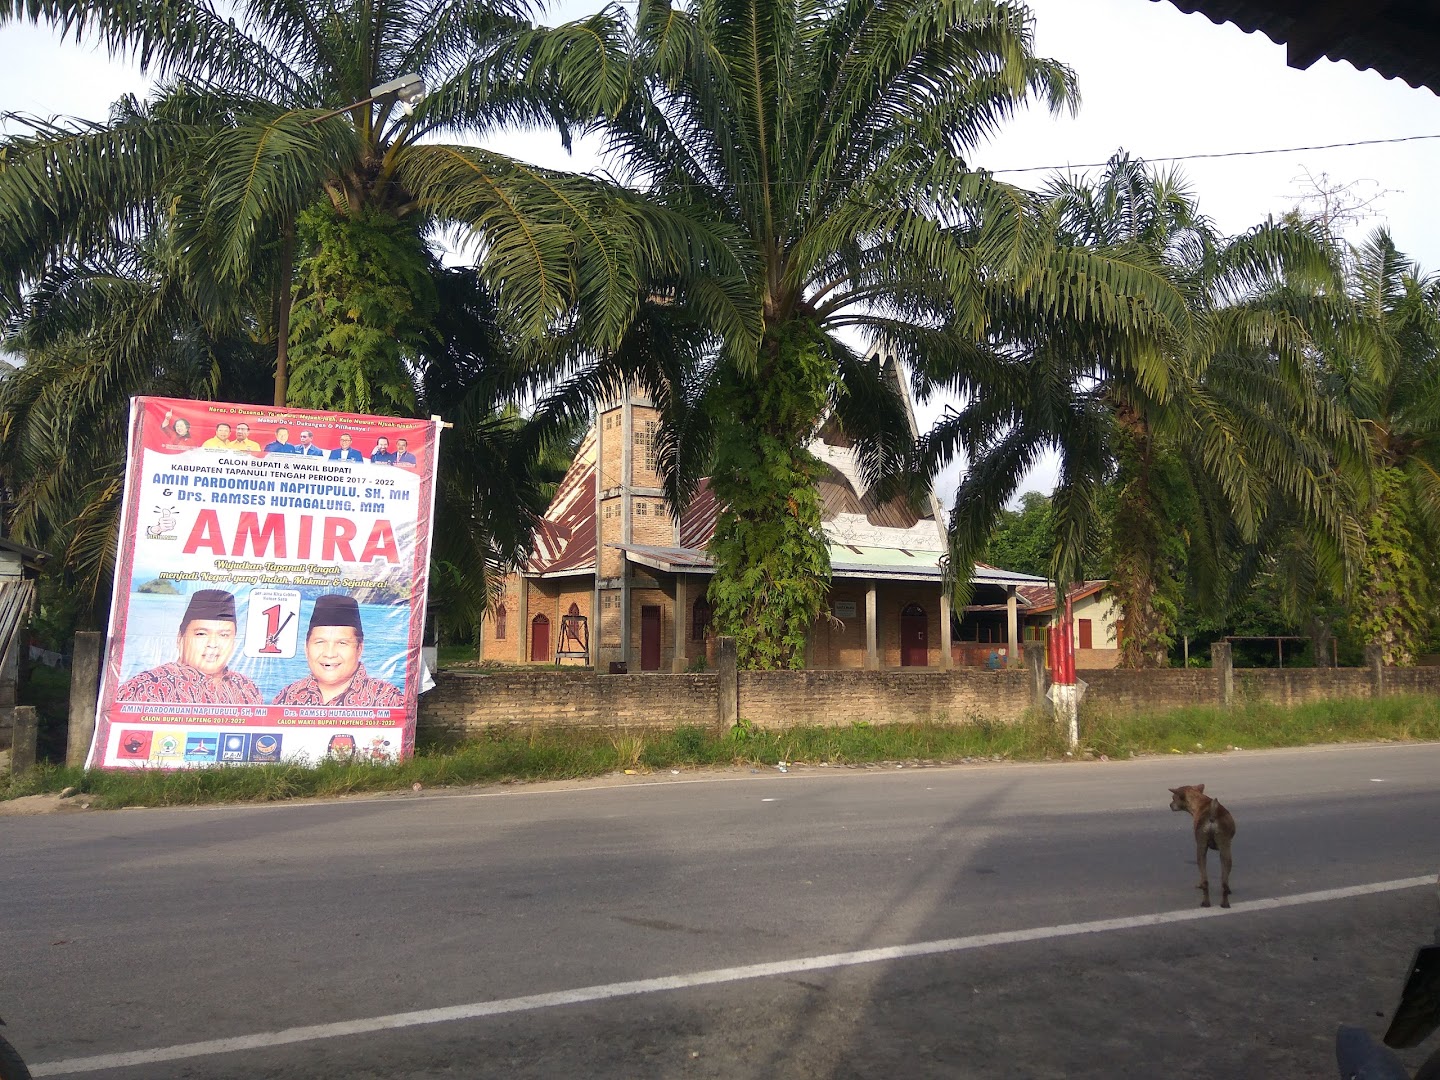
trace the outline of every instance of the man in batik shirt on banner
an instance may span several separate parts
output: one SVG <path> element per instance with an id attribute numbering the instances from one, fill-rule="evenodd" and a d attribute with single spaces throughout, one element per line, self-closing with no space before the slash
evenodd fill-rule
<path id="1" fill-rule="evenodd" d="M 312 612 L 306 639 L 306 657 L 311 674 L 283 689 L 274 701 L 275 705 L 315 705 L 398 708 L 404 706 L 404 696 L 400 690 L 388 682 L 367 676 L 361 663 L 364 638 L 359 606 L 354 598 L 345 594 L 325 594 L 317 598 Z"/>
<path id="2" fill-rule="evenodd" d="M 178 660 L 139 673 L 119 686 L 115 700 L 122 702 L 202 704 L 264 704 L 256 684 L 242 674 L 229 670 L 227 665 L 236 645 L 237 629 L 235 597 L 226 590 L 204 589 L 192 594 L 182 619 L 176 641 Z"/>

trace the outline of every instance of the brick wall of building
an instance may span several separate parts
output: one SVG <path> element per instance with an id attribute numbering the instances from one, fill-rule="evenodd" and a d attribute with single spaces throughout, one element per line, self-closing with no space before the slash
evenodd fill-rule
<path id="1" fill-rule="evenodd" d="M 525 632 L 520 620 L 520 584 L 522 580 L 517 574 L 506 575 L 501 594 L 482 622 L 480 654 L 486 660 L 503 663 L 521 663 Z"/>
<path id="2" fill-rule="evenodd" d="M 675 523 L 663 498 L 637 495 L 632 497 L 631 542 L 638 545 L 669 547 L 675 544 Z"/>
<path id="3" fill-rule="evenodd" d="M 633 448 L 631 485 L 637 487 L 660 488 L 664 483 L 658 467 L 658 459 L 654 441 L 661 419 L 659 411 L 652 407 L 636 405 L 632 407 L 632 432 Z"/>
<path id="4" fill-rule="evenodd" d="M 600 471 L 600 486 L 602 491 L 621 486 L 623 482 L 623 410 L 618 406 L 600 413 L 600 454 L 598 460 L 598 467 Z"/>
<path id="5" fill-rule="evenodd" d="M 624 542 L 623 500 L 619 495 L 601 500 L 598 514 L 597 527 L 598 556 L 600 577 L 607 579 L 616 579 L 622 575 L 624 566 L 623 552 L 612 545 Z"/>
<path id="6" fill-rule="evenodd" d="M 864 667 L 866 651 L 865 592 L 863 588 L 855 588 L 842 581 L 836 585 L 825 601 L 825 610 L 834 616 L 834 621 L 822 614 L 810 634 L 810 668 L 859 669 Z M 848 612 L 847 604 L 853 606 L 854 614 L 835 615 L 838 606 L 841 611 Z"/>

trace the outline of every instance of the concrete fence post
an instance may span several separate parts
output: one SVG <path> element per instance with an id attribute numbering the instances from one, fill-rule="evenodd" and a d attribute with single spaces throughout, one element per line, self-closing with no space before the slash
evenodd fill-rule
<path id="1" fill-rule="evenodd" d="M 1047 684 L 1047 677 L 1045 659 L 1045 645 L 1040 642 L 1025 642 L 1022 647 L 1025 667 L 1029 675 L 1032 703 L 1035 708 L 1044 711 L 1049 703 L 1046 696 Z"/>
<path id="2" fill-rule="evenodd" d="M 731 727 L 738 721 L 738 670 L 736 640 L 729 636 L 721 636 L 717 638 L 716 665 L 718 682 L 717 705 L 717 722 L 723 728 Z"/>
<path id="3" fill-rule="evenodd" d="M 72 648 L 71 681 L 68 716 L 66 763 L 69 767 L 80 768 L 85 765 L 95 730 L 97 703 L 103 645 L 103 633 L 82 630 L 74 635 Z"/>
<path id="4" fill-rule="evenodd" d="M 1385 695 L 1384 655 L 1384 647 L 1379 644 L 1367 644 L 1364 649 L 1365 664 L 1370 673 L 1371 690 L 1372 696 L 1377 698 Z"/>
<path id="5" fill-rule="evenodd" d="M 1210 648 L 1211 664 L 1215 674 L 1218 702 L 1224 706 L 1231 706 L 1234 702 L 1233 652 L 1231 642 L 1214 642 Z"/>
<path id="6" fill-rule="evenodd" d="M 38 720 L 38 708 L 31 706 L 16 706 L 12 708 L 13 722 L 12 744 L 10 754 L 10 769 L 12 778 L 17 778 L 27 773 L 36 766 L 37 758 Z"/>

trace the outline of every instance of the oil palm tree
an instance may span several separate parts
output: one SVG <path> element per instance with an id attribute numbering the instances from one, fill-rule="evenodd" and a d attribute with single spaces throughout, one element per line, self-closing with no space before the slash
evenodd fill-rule
<path id="1" fill-rule="evenodd" d="M 427 6 L 351 0 L 338 6 L 313 0 L 240 0 L 228 18 L 202 0 L 154 0 L 120 7 L 100 0 L 10 0 L 0 5 L 0 24 L 29 17 L 133 59 L 161 81 L 155 99 L 143 105 L 128 101 L 107 124 L 29 120 L 30 131 L 0 147 L 0 251 L 5 269 L 0 295 L 11 303 L 71 257 L 92 255 L 109 243 L 133 241 L 163 216 L 174 230 L 196 290 L 222 294 L 259 280 L 272 291 L 267 327 L 276 346 L 275 402 L 287 402 L 293 268 L 348 228 L 380 238 L 381 251 L 414 269 L 423 264 L 425 242 L 440 229 L 477 254 L 503 318 L 536 335 L 558 318 L 581 322 L 602 346 L 623 328 L 648 273 L 721 253 L 686 220 L 656 211 L 612 185 L 537 168 L 469 144 L 508 125 L 556 124 L 565 138 L 573 121 L 619 105 L 627 76 L 611 18 L 605 14 L 554 29 L 534 26 L 527 0 L 446 0 Z M 368 305 L 345 292 L 364 277 L 364 268 L 351 264 L 340 286 L 323 265 L 303 280 L 301 302 L 324 310 L 296 335 L 299 363 L 356 363 L 324 338 L 332 314 L 364 322 Z M 427 297 L 408 305 L 402 296 L 379 315 L 378 329 L 409 343 L 422 333 Z M 371 89 L 404 73 L 419 73 L 432 89 L 417 107 L 405 109 L 391 92 L 372 100 Z M 404 349 L 392 348 L 382 378 L 404 385 Z M 327 407 L 336 389 L 312 379 L 307 404 Z M 313 214 L 310 251 L 296 251 L 296 224 Z M 381 403 L 394 412 L 415 407 L 402 390 Z M 331 258 L 364 259 L 364 241 Z M 401 292 L 421 278 L 402 272 Z"/>
<path id="2" fill-rule="evenodd" d="M 717 627 L 736 636 L 743 665 L 768 667 L 798 665 L 830 571 L 813 481 L 817 464 L 805 448 L 826 415 L 836 417 L 878 476 L 899 471 L 907 459 L 910 437 L 896 394 L 857 339 L 867 336 L 890 356 L 911 363 L 942 356 L 963 366 L 986 333 L 986 288 L 1013 288 L 1033 295 L 1036 310 L 1058 313 L 1069 303 L 1086 307 L 1104 292 L 1123 298 L 1109 310 L 1115 321 L 1141 325 L 1184 316 L 1184 308 L 1139 267 L 1098 261 L 1063 280 L 1037 262 L 1027 195 L 970 169 L 964 158 L 1011 114 L 1037 97 L 1056 110 L 1075 102 L 1073 79 L 1063 65 L 1034 56 L 1032 21 L 1023 5 L 995 0 L 686 0 L 640 0 L 631 49 L 639 82 L 623 107 L 605 123 L 610 149 L 624 174 L 662 205 L 731 233 L 744 269 L 749 295 L 764 316 L 762 340 L 739 347 L 696 339 L 689 375 L 670 381 L 669 400 L 685 399 L 691 430 L 671 433 L 674 462 L 706 463 L 723 511 L 711 548 L 717 570 L 710 591 Z M 703 340 L 707 319 L 693 324 Z"/>
<path id="3" fill-rule="evenodd" d="M 1107 489 L 1115 507 L 1109 524 L 1112 580 L 1125 620 L 1121 662 L 1131 667 L 1163 664 L 1181 594 L 1180 569 L 1187 559 L 1217 571 L 1227 532 L 1253 543 L 1266 516 L 1278 504 L 1291 506 L 1344 562 L 1361 548 L 1352 513 L 1360 432 L 1345 408 L 1323 393 L 1314 342 L 1331 334 L 1345 314 L 1332 247 L 1321 232 L 1297 223 L 1266 223 L 1238 237 L 1225 238 L 1203 217 L 1177 175 L 1157 173 L 1120 154 L 1094 184 L 1072 177 L 1056 180 L 1042 195 L 1058 243 L 1143 262 L 1186 300 L 1189 333 L 1126 345 L 1095 318 L 1059 321 L 1034 311 L 1024 296 L 997 309 L 987 363 L 954 375 L 934 365 L 921 369 L 928 388 L 943 386 L 966 396 L 968 404 L 945 419 L 926 440 L 925 457 L 945 459 L 964 449 L 972 466 L 958 490 L 951 528 L 954 564 L 968 567 L 1026 473 L 1048 448 L 1060 454 L 1060 477 L 1052 502 L 1056 537 L 1051 572 L 1058 584 L 1072 582 L 1097 531 L 1100 499 Z"/>
<path id="4" fill-rule="evenodd" d="M 1381 644 L 1387 664 L 1410 664 L 1434 631 L 1434 602 L 1440 578 L 1435 552 L 1440 549 L 1440 277 L 1426 274 L 1399 250 L 1388 233 L 1381 229 L 1353 250 L 1348 265 L 1348 292 L 1359 313 L 1360 332 L 1326 350 L 1332 389 L 1362 421 L 1375 482 L 1365 514 L 1366 549 L 1349 602 L 1351 627 L 1363 642 Z"/>
<path id="5" fill-rule="evenodd" d="M 19 315 L 8 325 L 5 343 L 19 355 L 19 365 L 0 365 L 0 484 L 14 492 L 13 515 L 7 525 L 26 542 L 56 552 L 85 624 L 103 626 L 115 553 L 114 536 L 123 491 L 129 396 L 134 393 L 247 401 L 264 400 L 269 392 L 263 348 L 247 330 L 247 310 L 255 296 L 237 293 L 224 310 L 209 307 L 186 288 L 172 234 L 156 232 L 131 245 L 113 245 L 103 256 L 71 264 L 28 293 Z"/>

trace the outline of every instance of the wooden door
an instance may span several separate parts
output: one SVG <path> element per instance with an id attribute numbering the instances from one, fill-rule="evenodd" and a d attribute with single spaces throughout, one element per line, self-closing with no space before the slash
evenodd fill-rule
<path id="1" fill-rule="evenodd" d="M 548 661 L 550 657 L 550 624 L 547 616 L 539 614 L 532 621 L 532 639 L 530 660 L 535 661 Z"/>
<path id="2" fill-rule="evenodd" d="M 1088 619 L 1078 619 L 1078 648 L 1086 650 L 1091 649 L 1093 640 L 1092 620 Z"/>
<path id="3" fill-rule="evenodd" d="M 928 630 L 926 613 L 922 607 L 913 603 L 905 607 L 901 614 L 901 666 L 928 666 Z"/>
<path id="4" fill-rule="evenodd" d="M 659 670 L 661 654 L 661 610 L 660 606 L 644 605 L 641 611 L 641 669 L 645 671 Z"/>

